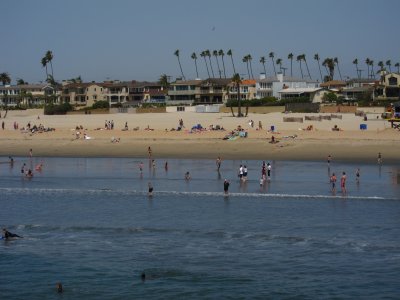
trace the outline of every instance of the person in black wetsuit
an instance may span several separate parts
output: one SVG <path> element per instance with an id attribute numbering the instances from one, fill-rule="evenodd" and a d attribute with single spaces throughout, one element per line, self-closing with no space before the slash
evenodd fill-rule
<path id="1" fill-rule="evenodd" d="M 2 237 L 6 240 L 10 238 L 16 237 L 21 238 L 22 238 L 22 237 L 16 234 L 10 232 L 5 228 L 3 228 L 3 233 Z"/>
<path id="2" fill-rule="evenodd" d="M 224 193 L 227 194 L 228 194 L 229 186 L 230 184 L 228 180 L 226 178 L 224 181 Z"/>

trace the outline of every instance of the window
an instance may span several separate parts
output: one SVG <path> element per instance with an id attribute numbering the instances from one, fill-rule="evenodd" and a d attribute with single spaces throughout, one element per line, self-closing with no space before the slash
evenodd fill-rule
<path id="1" fill-rule="evenodd" d="M 397 86 L 398 82 L 396 77 L 390 77 L 388 81 L 389 81 L 389 85 L 392 86 Z"/>
<path id="2" fill-rule="evenodd" d="M 93 95 L 93 100 L 97 100 L 97 95 Z"/>

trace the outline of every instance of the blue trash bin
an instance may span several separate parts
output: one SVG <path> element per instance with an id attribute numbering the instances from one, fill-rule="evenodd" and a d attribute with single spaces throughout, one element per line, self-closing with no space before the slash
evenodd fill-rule
<path id="1" fill-rule="evenodd" d="M 360 124 L 360 130 L 367 130 L 367 124 Z"/>
<path id="2" fill-rule="evenodd" d="M 275 126 L 273 124 L 271 127 L 271 132 L 274 132 L 275 128 Z"/>

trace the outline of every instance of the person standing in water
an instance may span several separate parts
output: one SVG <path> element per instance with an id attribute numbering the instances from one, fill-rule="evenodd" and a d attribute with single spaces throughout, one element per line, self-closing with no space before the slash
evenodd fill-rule
<path id="1" fill-rule="evenodd" d="M 337 179 L 335 173 L 332 173 L 332 176 L 330 178 L 330 182 L 332 186 L 332 190 L 331 188 L 332 193 L 335 193 L 336 189 L 336 183 Z"/>
<path id="2" fill-rule="evenodd" d="M 378 154 L 378 164 L 382 164 L 382 156 L 380 152 Z"/>
<path id="3" fill-rule="evenodd" d="M 230 184 L 228 180 L 226 178 L 224 181 L 224 193 L 226 196 L 229 192 L 229 186 Z"/>
<path id="4" fill-rule="evenodd" d="M 222 161 L 220 157 L 218 157 L 216 161 L 217 169 L 218 173 L 220 170 L 220 169 Z"/>
<path id="5" fill-rule="evenodd" d="M 153 187 L 150 181 L 148 184 L 148 196 L 151 197 L 153 196 Z"/>
<path id="6" fill-rule="evenodd" d="M 341 182 L 341 189 L 343 194 L 345 195 L 347 193 L 346 188 L 346 178 L 347 180 L 346 173 L 344 172 L 342 173 Z"/>
<path id="7" fill-rule="evenodd" d="M 360 170 L 359 167 L 356 171 L 356 175 L 355 173 L 356 177 L 356 182 L 359 183 L 360 181 Z"/>

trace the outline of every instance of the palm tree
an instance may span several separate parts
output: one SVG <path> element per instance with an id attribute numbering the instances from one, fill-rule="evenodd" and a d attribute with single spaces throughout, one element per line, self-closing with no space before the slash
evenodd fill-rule
<path id="1" fill-rule="evenodd" d="M 199 78 L 198 72 L 197 61 L 197 56 L 195 52 L 193 52 L 191 56 L 192 59 L 194 60 L 196 72 L 196 76 L 198 76 L 195 78 Z"/>
<path id="2" fill-rule="evenodd" d="M 234 74 L 236 74 L 236 72 L 234 63 L 233 58 L 233 54 L 231 49 L 230 48 L 227 52 L 227 55 L 231 57 L 231 61 L 232 63 Z"/>
<path id="3" fill-rule="evenodd" d="M 383 61 L 379 61 L 377 65 L 380 67 L 380 72 L 384 71 L 384 65 Z"/>
<path id="4" fill-rule="evenodd" d="M 302 68 L 301 62 L 302 60 L 302 55 L 298 55 L 296 60 L 299 62 L 301 74 L 301 77 L 304 78 Z"/>
<path id="5" fill-rule="evenodd" d="M 390 74 L 392 72 L 391 69 L 391 60 L 387 60 L 386 62 L 386 66 L 388 66 Z"/>
<path id="6" fill-rule="evenodd" d="M 242 117 L 241 108 L 241 103 L 240 90 L 240 86 L 241 82 L 242 82 L 239 74 L 237 73 L 235 73 L 231 80 L 232 80 L 232 83 L 234 83 L 236 87 L 237 91 L 238 107 L 238 113 L 237 117 Z"/>
<path id="7" fill-rule="evenodd" d="M 356 59 L 358 58 L 354 59 L 352 63 L 354 64 L 356 68 L 357 76 L 360 80 L 361 76 L 361 75 L 358 69 L 358 59 Z"/>
<path id="8" fill-rule="evenodd" d="M 247 55 L 243 57 L 242 61 L 245 63 L 246 63 L 247 70 L 248 74 L 248 78 L 250 78 L 250 77 L 249 62 L 248 57 Z"/>
<path id="9" fill-rule="evenodd" d="M 181 65 L 179 54 L 179 53 L 180 52 L 178 48 L 174 53 L 174 54 L 177 58 L 179 65 L 181 73 L 183 79 L 185 80 L 185 75 L 184 77 L 183 71 Z"/>
<path id="10" fill-rule="evenodd" d="M 274 73 L 276 77 L 276 72 L 274 58 L 275 54 L 274 56 L 274 52 L 270 52 L 269 54 L 269 58 L 271 58 L 273 65 Z"/>
<path id="11" fill-rule="evenodd" d="M 223 66 L 224 78 L 226 78 L 226 73 L 224 61 L 224 55 L 225 55 L 223 50 L 221 48 L 218 52 L 218 55 L 222 57 L 221 58 Z"/>
<path id="12" fill-rule="evenodd" d="M 208 57 L 211 70 L 212 76 L 214 79 L 215 77 L 212 65 L 211 58 L 211 54 L 210 50 L 206 49 L 208 50 L 205 50 L 206 56 Z"/>
<path id="13" fill-rule="evenodd" d="M 339 62 L 337 57 L 335 57 L 334 60 L 334 62 L 337 66 L 339 74 L 340 80 L 342 80 L 342 78 L 339 66 Z"/>
<path id="14" fill-rule="evenodd" d="M 321 81 L 322 83 L 323 79 L 321 69 L 320 63 L 320 59 L 319 54 L 315 54 L 314 56 L 314 60 L 315 60 L 317 61 L 320 75 Z"/>
<path id="15" fill-rule="evenodd" d="M 51 69 L 51 74 L 54 80 L 53 66 L 52 65 L 53 56 L 52 51 L 48 50 L 45 55 L 46 61 L 50 63 Z"/>
<path id="16" fill-rule="evenodd" d="M 400 63 L 397 62 L 394 66 L 397 68 L 397 73 L 400 73 Z"/>
<path id="17" fill-rule="evenodd" d="M 306 67 L 308 74 L 309 79 L 311 79 L 311 77 L 308 66 L 306 58 L 306 55 L 304 54 L 302 54 L 301 57 L 304 62 L 305 62 L 306 66 Z"/>
<path id="18" fill-rule="evenodd" d="M 292 78 L 293 75 L 292 72 L 292 67 L 293 57 L 294 57 L 293 53 L 289 53 L 288 56 L 288 58 L 291 62 L 291 74 L 290 72 Z"/>
<path id="19" fill-rule="evenodd" d="M 41 59 L 41 63 L 44 68 L 45 66 L 46 74 L 46 80 L 48 77 L 48 72 L 47 65 L 48 61 L 47 61 L 46 57 L 44 57 Z"/>
<path id="20" fill-rule="evenodd" d="M 266 75 L 266 70 L 265 63 L 266 61 L 264 56 L 263 55 L 260 59 L 260 62 L 263 66 L 265 77 Z"/>
<path id="21" fill-rule="evenodd" d="M 27 81 L 26 83 L 23 79 L 19 78 L 17 80 L 17 85 L 24 85 L 29 83 Z"/>
<path id="22" fill-rule="evenodd" d="M 11 82 L 11 78 L 8 73 L 4 72 L 0 74 L 0 81 L 2 82 L 3 86 L 7 84 L 10 84 Z"/>
<path id="23" fill-rule="evenodd" d="M 329 81 L 333 80 L 334 76 L 334 70 L 335 66 L 334 59 L 330 58 L 326 58 L 323 62 L 322 65 L 329 70 L 329 75 L 327 77 L 328 81 Z"/>
<path id="24" fill-rule="evenodd" d="M 163 88 L 168 89 L 170 85 L 168 77 L 166 74 L 162 74 L 159 79 L 159 83 Z"/>
<path id="25" fill-rule="evenodd" d="M 277 64 L 280 68 L 280 72 L 282 72 L 282 59 L 280 58 L 279 57 L 276 61 L 276 66 Z"/>
<path id="26" fill-rule="evenodd" d="M 370 74 L 369 70 L 370 64 L 370 59 L 368 58 L 366 58 L 365 62 L 367 66 L 367 70 L 368 78 L 370 78 Z"/>
<path id="27" fill-rule="evenodd" d="M 209 79 L 210 77 L 210 72 L 209 74 L 208 64 L 206 58 L 207 54 L 206 56 L 206 51 L 202 51 L 200 55 L 200 56 L 204 58 L 204 63 L 205 61 L 208 77 Z"/>
<path id="28" fill-rule="evenodd" d="M 249 54 L 248 53 L 247 58 L 249 62 L 250 70 L 251 78 L 254 78 L 252 67 L 252 56 Z"/>
<path id="29" fill-rule="evenodd" d="M 219 76 L 219 78 L 222 78 L 221 73 L 222 73 L 220 69 L 218 58 L 218 51 L 216 50 L 213 51 L 213 56 L 215 57 L 217 64 Z"/>
<path id="30" fill-rule="evenodd" d="M 374 61 L 372 60 L 370 60 L 371 72 L 371 78 L 375 78 L 374 67 Z"/>

